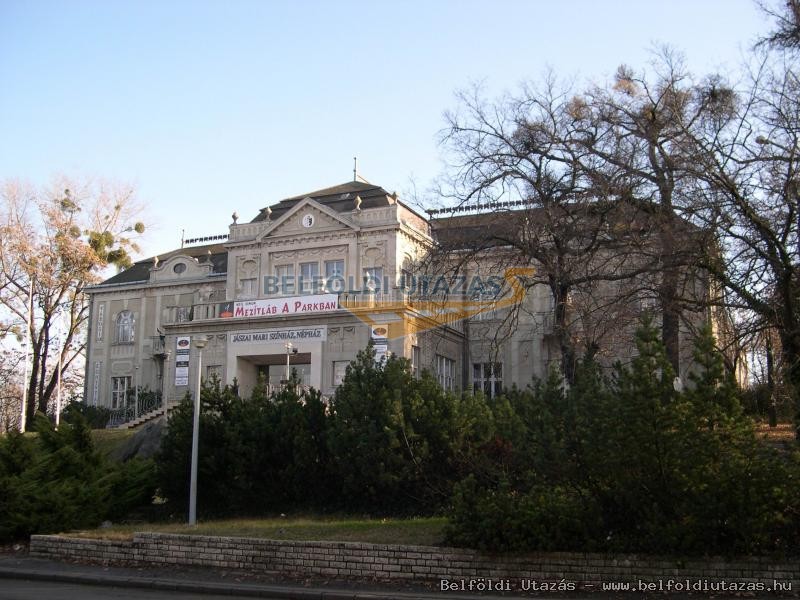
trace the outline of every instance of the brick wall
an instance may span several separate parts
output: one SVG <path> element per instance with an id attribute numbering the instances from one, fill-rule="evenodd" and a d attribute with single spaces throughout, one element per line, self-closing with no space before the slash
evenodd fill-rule
<path id="1" fill-rule="evenodd" d="M 443 578 L 453 582 L 478 578 L 510 581 L 513 591 L 524 580 L 572 582 L 597 585 L 603 582 L 662 582 L 666 579 L 717 582 L 791 582 L 794 593 L 800 590 L 800 561 L 777 561 L 765 558 L 688 560 L 682 561 L 658 557 L 572 553 L 539 553 L 520 556 L 492 556 L 469 550 L 446 548 L 339 542 L 306 542 L 152 533 L 135 533 L 131 541 L 110 541 L 36 535 L 31 537 L 30 552 L 32 556 L 44 558 L 73 559 L 105 564 L 170 565 L 186 565 L 252 570 L 290 575 L 311 575 L 357 579 L 433 581 L 438 585 Z"/>
<path id="2" fill-rule="evenodd" d="M 108 564 L 133 562 L 133 544 L 129 541 L 120 541 L 84 539 L 56 536 L 32 536 L 30 551 L 32 556 L 63 559 L 74 559 L 88 562 Z"/>

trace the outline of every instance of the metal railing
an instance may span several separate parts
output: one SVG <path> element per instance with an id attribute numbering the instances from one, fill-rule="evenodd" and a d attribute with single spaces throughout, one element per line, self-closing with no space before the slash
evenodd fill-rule
<path id="1" fill-rule="evenodd" d="M 166 349 L 165 344 L 166 336 L 150 336 L 151 348 L 151 354 L 155 356 L 162 356 L 166 354 Z"/>
<path id="2" fill-rule="evenodd" d="M 287 384 L 266 384 L 266 391 L 269 396 L 280 393 L 282 391 L 287 388 Z M 298 385 L 292 385 L 291 388 L 295 390 L 297 394 L 307 394 L 311 389 L 311 385 L 300 384 Z"/>
<path id="3" fill-rule="evenodd" d="M 163 402 L 161 394 L 150 391 L 142 391 L 140 388 L 138 402 L 134 392 L 129 393 L 126 404 L 126 406 L 111 410 L 107 428 L 113 428 L 135 420 L 140 417 L 161 408 Z"/>

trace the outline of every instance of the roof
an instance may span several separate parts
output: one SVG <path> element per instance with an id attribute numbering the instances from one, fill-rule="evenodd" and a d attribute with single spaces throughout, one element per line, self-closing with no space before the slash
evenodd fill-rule
<path id="1" fill-rule="evenodd" d="M 560 232 L 567 237 L 578 236 L 591 232 L 601 225 L 605 225 L 609 231 L 629 235 L 634 233 L 645 234 L 655 227 L 659 219 L 660 207 L 647 201 L 621 200 L 613 202 L 572 202 L 556 204 L 546 207 L 538 204 L 522 209 L 497 209 L 491 212 L 442 217 L 431 219 L 432 235 L 444 249 L 467 249 L 476 250 L 518 243 L 524 239 L 536 238 L 549 229 Z M 700 231 L 687 221 L 672 213 L 670 218 L 677 230 L 687 233 Z"/>
<path id="2" fill-rule="evenodd" d="M 359 196 L 361 200 L 360 208 L 365 209 L 388 206 L 394 202 L 389 200 L 390 193 L 380 186 L 361 181 L 352 181 L 303 194 L 284 199 L 269 207 L 271 210 L 270 219 L 275 220 L 281 217 L 301 201 L 306 198 L 311 198 L 317 202 L 337 212 L 349 212 L 353 210 L 355 197 Z M 261 222 L 267 219 L 267 208 L 263 208 L 251 222 Z"/>
<path id="3" fill-rule="evenodd" d="M 222 244 L 210 244 L 212 245 L 193 246 L 181 248 L 162 254 L 158 256 L 159 263 L 178 255 L 188 256 L 197 259 L 201 262 L 210 256 L 213 274 L 223 274 L 227 272 L 227 251 Z M 129 268 L 104 281 L 100 285 L 109 285 L 143 282 L 149 281 L 150 271 L 155 263 L 155 257 L 151 257 L 136 262 Z"/>
<path id="4" fill-rule="evenodd" d="M 361 200 L 360 208 L 365 209 L 391 205 L 397 201 L 395 196 L 380 186 L 363 181 L 350 181 L 345 183 L 284 199 L 271 206 L 270 219 L 274 221 L 284 215 L 305 198 L 311 198 L 317 202 L 339 213 L 348 212 L 354 210 L 354 201 L 357 195 Z M 180 254 L 203 260 L 210 254 L 214 274 L 222 274 L 227 272 L 227 250 L 223 244 L 210 244 L 212 245 L 193 246 L 177 249 L 158 256 L 160 262 Z M 104 281 L 100 285 L 139 283 L 148 281 L 155 257 L 151 257 L 136 262 L 129 268 Z M 251 223 L 262 222 L 267 219 L 266 208 L 262 208 Z M 405 205 L 410 210 L 414 211 Z"/>

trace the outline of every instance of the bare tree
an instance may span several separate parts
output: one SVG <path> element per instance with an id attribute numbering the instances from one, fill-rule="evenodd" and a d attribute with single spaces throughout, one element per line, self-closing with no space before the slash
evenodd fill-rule
<path id="1" fill-rule="evenodd" d="M 715 229 L 721 260 L 709 261 L 704 265 L 720 283 L 725 304 L 754 315 L 753 322 L 757 330 L 773 330 L 779 338 L 784 382 L 789 385 L 797 415 L 796 424 L 800 436 L 800 248 L 800 176 L 800 81 L 790 57 L 760 55 L 750 82 L 741 90 L 734 117 L 715 124 L 695 140 L 699 149 L 696 176 L 699 183 L 697 194 L 702 199 L 695 216 Z"/>
<path id="2" fill-rule="evenodd" d="M 707 252 L 708 228 L 689 228 L 696 199 L 694 195 L 694 166 L 697 160 L 694 139 L 703 123 L 727 109 L 733 95 L 718 77 L 703 82 L 694 80 L 687 71 L 680 56 L 667 47 L 654 56 L 649 73 L 636 74 L 630 67 L 620 66 L 611 85 L 593 87 L 575 100 L 582 114 L 582 134 L 573 140 L 596 159 L 594 167 L 606 172 L 613 169 L 624 186 L 622 192 L 648 204 L 652 211 L 652 231 L 643 250 L 651 254 L 649 263 L 652 269 L 654 289 L 661 318 L 662 339 L 670 361 L 677 372 L 681 356 L 680 339 L 681 324 L 687 322 L 685 312 L 698 310 L 698 294 L 694 284 L 704 276 L 696 268 L 698 259 Z M 709 88 L 715 89 L 715 93 L 708 93 Z"/>
<path id="3" fill-rule="evenodd" d="M 683 218 L 692 206 L 693 130 L 717 106 L 697 91 L 702 87 L 689 78 L 676 55 L 665 49 L 655 64 L 653 82 L 623 66 L 608 86 L 593 86 L 580 93 L 558 86 L 550 75 L 538 85 L 527 85 L 519 96 L 507 96 L 494 103 L 485 102 L 478 91 L 460 95 L 459 111 L 449 114 L 443 140 L 449 151 L 447 179 L 439 194 L 453 207 L 453 223 L 458 227 L 458 213 L 471 206 L 494 212 L 483 238 L 489 245 L 502 245 L 516 261 L 535 263 L 554 300 L 555 328 L 567 377 L 575 356 L 575 336 L 570 321 L 570 297 L 589 298 L 581 310 L 597 313 L 619 310 L 622 300 L 651 295 L 659 304 L 664 344 L 677 371 L 680 360 L 679 333 L 686 309 L 698 309 L 697 254 L 702 251 L 704 230 L 693 227 Z M 599 313 L 591 328 L 581 327 L 584 350 L 596 350 L 597 335 L 585 337 L 590 328 L 597 332 L 603 320 Z M 618 293 L 614 301 L 600 301 L 591 291 L 602 283 Z M 492 224 L 503 220 L 510 221 L 505 227 Z"/>
<path id="4" fill-rule="evenodd" d="M 22 395 L 22 354 L 7 347 L 0 355 L 0 432 L 6 432 L 19 427 L 20 413 L 20 399 Z"/>
<path id="5" fill-rule="evenodd" d="M 763 12 L 774 20 L 775 29 L 759 41 L 757 45 L 793 51 L 800 50 L 800 0 L 779 0 L 775 2 L 758 1 L 757 4 Z"/>
<path id="6" fill-rule="evenodd" d="M 39 190 L 16 181 L 7 181 L 0 189 L 0 308 L 0 335 L 14 334 L 29 343 L 30 362 L 26 401 L 26 419 L 32 419 L 36 410 L 46 412 L 57 385 L 82 354 L 86 343 L 84 327 L 88 317 L 88 306 L 84 292 L 85 288 L 98 280 L 100 271 L 109 264 L 124 267 L 131 265 L 128 252 L 138 250 L 125 232 L 140 233 L 144 231 L 143 223 L 132 221 L 138 209 L 131 188 L 113 184 L 79 184 L 62 179 L 55 182 L 51 189 Z"/>
<path id="7" fill-rule="evenodd" d="M 599 204 L 592 208 L 587 205 L 595 200 L 596 183 L 587 176 L 586 162 L 592 159 L 568 141 L 575 132 L 576 117 L 571 110 L 569 91 L 558 88 L 554 78 L 547 77 L 539 88 L 528 87 L 520 97 L 507 96 L 494 103 L 485 102 L 478 87 L 460 95 L 459 111 L 447 114 L 448 123 L 441 140 L 449 149 L 450 163 L 446 181 L 438 192 L 451 206 L 433 226 L 439 250 L 454 271 L 477 259 L 488 269 L 501 274 L 506 266 L 536 266 L 536 274 L 525 283 L 529 287 L 545 285 L 552 295 L 554 317 L 553 330 L 565 377 L 571 379 L 576 356 L 575 344 L 570 327 L 569 301 L 571 290 L 597 276 L 588 272 L 587 264 L 603 243 L 600 234 L 606 209 Z M 521 305 L 505 314 L 506 327 L 494 329 L 499 336 L 512 330 Z M 466 213 L 475 212 L 482 213 L 478 220 Z"/>

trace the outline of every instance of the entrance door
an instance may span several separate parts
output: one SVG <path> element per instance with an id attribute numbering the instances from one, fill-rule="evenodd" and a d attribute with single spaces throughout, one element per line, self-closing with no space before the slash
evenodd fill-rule
<path id="1" fill-rule="evenodd" d="M 273 355 L 261 357 L 257 366 L 257 372 L 259 377 L 263 377 L 268 386 L 268 391 L 278 391 L 285 384 L 287 372 L 286 363 L 286 354 L 282 355 Z M 301 385 L 309 385 L 311 378 L 311 357 L 310 353 L 299 353 L 290 355 L 290 373 L 293 373 Z"/>

